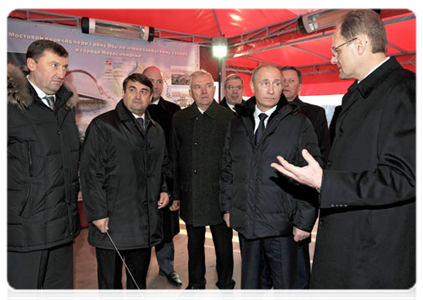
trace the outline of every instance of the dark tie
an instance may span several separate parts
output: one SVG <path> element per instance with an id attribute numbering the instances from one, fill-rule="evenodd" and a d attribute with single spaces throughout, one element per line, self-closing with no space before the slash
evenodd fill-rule
<path id="1" fill-rule="evenodd" d="M 49 107 L 54 110 L 55 109 L 54 105 L 55 107 L 55 99 L 53 95 L 47 95 L 43 98 L 47 101 Z"/>
<path id="2" fill-rule="evenodd" d="M 144 119 L 140 117 L 136 119 L 138 120 L 136 121 L 138 121 L 140 125 L 142 130 L 145 130 L 144 123 Z"/>
<path id="3" fill-rule="evenodd" d="M 255 134 L 255 141 L 257 145 L 259 141 L 260 141 L 261 137 L 265 130 L 264 120 L 268 117 L 268 115 L 264 113 L 259 114 L 260 122 Z"/>

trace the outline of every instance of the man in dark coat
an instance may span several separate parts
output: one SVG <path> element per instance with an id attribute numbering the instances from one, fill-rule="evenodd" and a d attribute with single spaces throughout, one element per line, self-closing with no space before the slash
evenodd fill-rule
<path id="1" fill-rule="evenodd" d="M 240 239 L 242 262 L 241 289 L 261 289 L 260 279 L 264 261 L 267 261 L 274 289 L 296 288 L 297 270 L 297 247 L 296 243 L 309 237 L 317 216 L 317 207 L 302 199 L 302 191 L 277 173 L 270 165 L 281 151 L 297 164 L 305 164 L 298 150 L 306 147 L 319 161 L 319 150 L 316 136 L 309 120 L 304 116 L 294 112 L 282 93 L 283 85 L 281 72 L 275 66 L 263 65 L 255 69 L 252 76 L 251 87 L 255 95 L 242 105 L 236 105 L 238 115 L 232 122 L 226 138 L 222 167 L 220 205 L 227 224 L 237 231 Z"/>
<path id="2" fill-rule="evenodd" d="M 172 199 L 170 199 L 169 206 L 162 209 L 163 215 L 163 242 L 155 247 L 156 255 L 159 267 L 159 275 L 166 277 L 168 282 L 173 285 L 179 287 L 182 285 L 181 279 L 174 269 L 174 250 L 173 237 L 179 233 L 179 211 L 172 211 L 173 207 L 171 205 Z M 148 107 L 148 111 L 152 119 L 158 123 L 163 129 L 165 134 L 168 153 L 169 153 L 170 147 L 171 126 L 172 122 L 173 114 L 181 109 L 178 105 L 165 100 L 161 97 L 164 84 L 164 80 L 160 69 L 154 66 L 149 66 L 142 73 L 149 78 L 153 85 L 153 98 L 152 102 Z"/>
<path id="3" fill-rule="evenodd" d="M 281 69 L 284 80 L 284 86 L 283 93 L 290 104 L 294 104 L 298 111 L 306 116 L 311 122 L 318 139 L 319 147 L 322 161 L 325 163 L 329 155 L 330 149 L 330 138 L 327 119 L 326 116 L 325 109 L 319 106 L 304 102 L 300 100 L 298 95 L 302 87 L 302 74 L 297 68 L 290 66 L 286 66 Z"/>
<path id="4" fill-rule="evenodd" d="M 244 90 L 244 83 L 242 79 L 239 75 L 235 74 L 231 74 L 226 77 L 224 83 L 225 93 L 225 97 L 220 101 L 220 105 L 229 109 L 236 113 L 235 106 L 236 104 L 240 104 L 244 102 L 243 98 Z"/>
<path id="5" fill-rule="evenodd" d="M 180 205 L 181 218 L 185 221 L 188 235 L 189 277 L 189 284 L 187 289 L 204 289 L 206 284 L 205 273 L 205 256 L 204 252 L 205 232 L 205 227 L 210 226 L 216 253 L 216 266 L 218 278 L 217 286 L 221 289 L 230 289 L 234 288 L 235 283 L 232 279 L 233 271 L 233 264 L 232 229 L 228 228 L 223 220 L 219 207 L 219 181 L 221 173 L 221 160 L 225 136 L 230 122 L 234 115 L 230 110 L 218 105 L 213 98 L 215 90 L 212 75 L 204 70 L 193 72 L 190 78 L 190 95 L 194 100 L 194 104 L 187 108 L 176 113 L 173 118 L 172 141 L 172 158 L 174 165 L 174 202 Z"/>
<path id="6" fill-rule="evenodd" d="M 329 156 L 330 146 L 330 138 L 325 109 L 319 106 L 307 103 L 300 100 L 298 95 L 302 87 L 302 74 L 298 69 L 292 66 L 286 66 L 281 69 L 284 82 L 284 86 L 283 93 L 290 104 L 294 106 L 301 113 L 307 117 L 311 122 L 317 137 L 322 160 L 324 164 Z M 309 287 L 310 271 L 310 262 L 309 245 L 311 241 L 311 237 L 300 243 L 298 248 L 299 250 L 298 283 L 298 288 L 304 289 Z M 317 194 L 315 192 L 310 193 L 310 197 L 316 198 Z"/>
<path id="7" fill-rule="evenodd" d="M 152 98 L 152 84 L 148 78 L 142 74 L 134 73 L 126 78 L 123 83 L 123 97 L 114 110 L 105 113 L 93 119 L 87 130 L 81 157 L 81 180 L 83 201 L 87 219 L 90 223 L 89 228 L 89 243 L 95 247 L 98 266 L 98 284 L 101 289 L 122 289 L 121 278 L 122 262 L 109 238 L 109 234 L 122 255 L 130 271 L 127 275 L 127 288 L 146 288 L 146 278 L 151 256 L 151 248 L 162 242 L 162 219 L 159 210 L 167 206 L 169 198 L 166 181 L 171 169 L 167 154 L 163 129 L 149 117 L 147 108 Z"/>
<path id="8" fill-rule="evenodd" d="M 307 153 L 303 153 L 309 165 L 300 169 L 278 157 L 281 164 L 272 165 L 284 174 L 303 184 L 320 189 L 320 217 L 310 288 L 361 289 L 408 289 L 416 283 L 416 248 L 415 171 L 416 167 L 415 88 L 415 74 L 401 67 L 394 57 L 386 58 L 387 36 L 383 23 L 375 12 L 368 10 L 359 10 L 348 13 L 342 23 L 337 28 L 333 37 L 332 62 L 339 67 L 341 79 L 353 78 L 357 80 L 349 89 L 342 102 L 342 109 L 336 125 L 336 134 L 325 171 L 321 169 Z"/>
<path id="9" fill-rule="evenodd" d="M 27 66 L 30 72 L 26 79 L 20 68 L 10 65 L 8 69 L 8 190 L 8 281 L 11 287 L 18 289 L 73 289 L 73 243 L 80 230 L 79 217 L 77 206 L 77 197 L 79 190 L 78 165 L 79 161 L 80 139 L 76 125 L 74 108 L 77 98 L 73 98 L 73 92 L 63 85 L 68 65 L 68 52 L 59 44 L 45 40 L 38 40 L 29 46 L 27 52 Z"/>

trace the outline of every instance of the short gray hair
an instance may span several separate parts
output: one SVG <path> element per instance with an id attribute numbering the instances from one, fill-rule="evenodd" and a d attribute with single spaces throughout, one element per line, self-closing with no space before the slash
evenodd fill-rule
<path id="1" fill-rule="evenodd" d="M 191 88 L 192 80 L 193 78 L 198 76 L 205 75 L 209 75 L 212 79 L 212 81 L 214 81 L 213 76 L 209 72 L 202 69 L 197 71 L 196 71 L 191 74 L 189 80 L 189 85 Z"/>

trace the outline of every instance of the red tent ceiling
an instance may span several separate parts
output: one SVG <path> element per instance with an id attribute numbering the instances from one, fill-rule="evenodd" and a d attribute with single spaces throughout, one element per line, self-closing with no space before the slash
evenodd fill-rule
<path id="1" fill-rule="evenodd" d="M 332 39 L 331 34 L 333 30 L 310 35 L 303 35 L 296 28 L 296 18 L 301 15 L 315 10 L 309 9 L 290 10 L 286 9 L 43 9 L 42 11 L 77 17 L 87 17 L 124 23 L 155 27 L 160 30 L 164 30 L 204 37 L 210 43 L 210 38 L 222 36 L 229 38 L 229 57 L 225 62 L 228 73 L 232 72 L 245 73 L 243 77 L 247 79 L 252 70 L 261 63 L 272 63 L 280 66 L 292 65 L 300 68 L 304 74 L 303 95 L 337 94 L 344 94 L 351 82 L 339 80 L 336 66 L 330 66 Z M 407 68 L 416 71 L 416 21 L 412 12 L 405 10 L 382 10 L 381 15 L 386 24 L 389 43 L 388 55 L 398 55 L 397 59 Z M 291 20 L 293 31 L 275 36 L 268 37 L 256 30 L 264 28 L 265 31 L 275 29 L 268 26 Z M 258 38 L 245 42 L 240 42 L 242 34 L 248 37 L 248 33 Z M 413 16 L 403 21 L 400 17 Z M 252 93 L 248 89 L 247 96 Z"/>

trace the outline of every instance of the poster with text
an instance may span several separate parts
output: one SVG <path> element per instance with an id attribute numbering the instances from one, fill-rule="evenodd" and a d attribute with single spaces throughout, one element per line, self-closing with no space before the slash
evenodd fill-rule
<path id="1" fill-rule="evenodd" d="M 156 66 L 162 71 L 165 82 L 162 95 L 166 100 L 175 102 L 183 108 L 189 105 L 194 101 L 189 97 L 188 79 L 190 74 L 199 69 L 199 46 L 195 44 L 158 40 L 151 42 L 88 34 L 82 33 L 81 29 L 77 27 L 39 23 L 12 19 L 8 19 L 8 33 L 7 40 L 8 62 L 23 66 L 26 66 L 26 50 L 33 41 L 40 39 L 48 39 L 56 42 L 65 47 L 69 54 L 69 67 L 65 81 L 73 86 L 78 95 L 79 99 L 76 111 L 77 115 L 77 124 L 83 140 L 86 128 L 95 116 L 115 108 L 122 97 L 122 82 L 129 75 L 136 72 L 140 73 L 147 67 L 152 65 Z"/>

